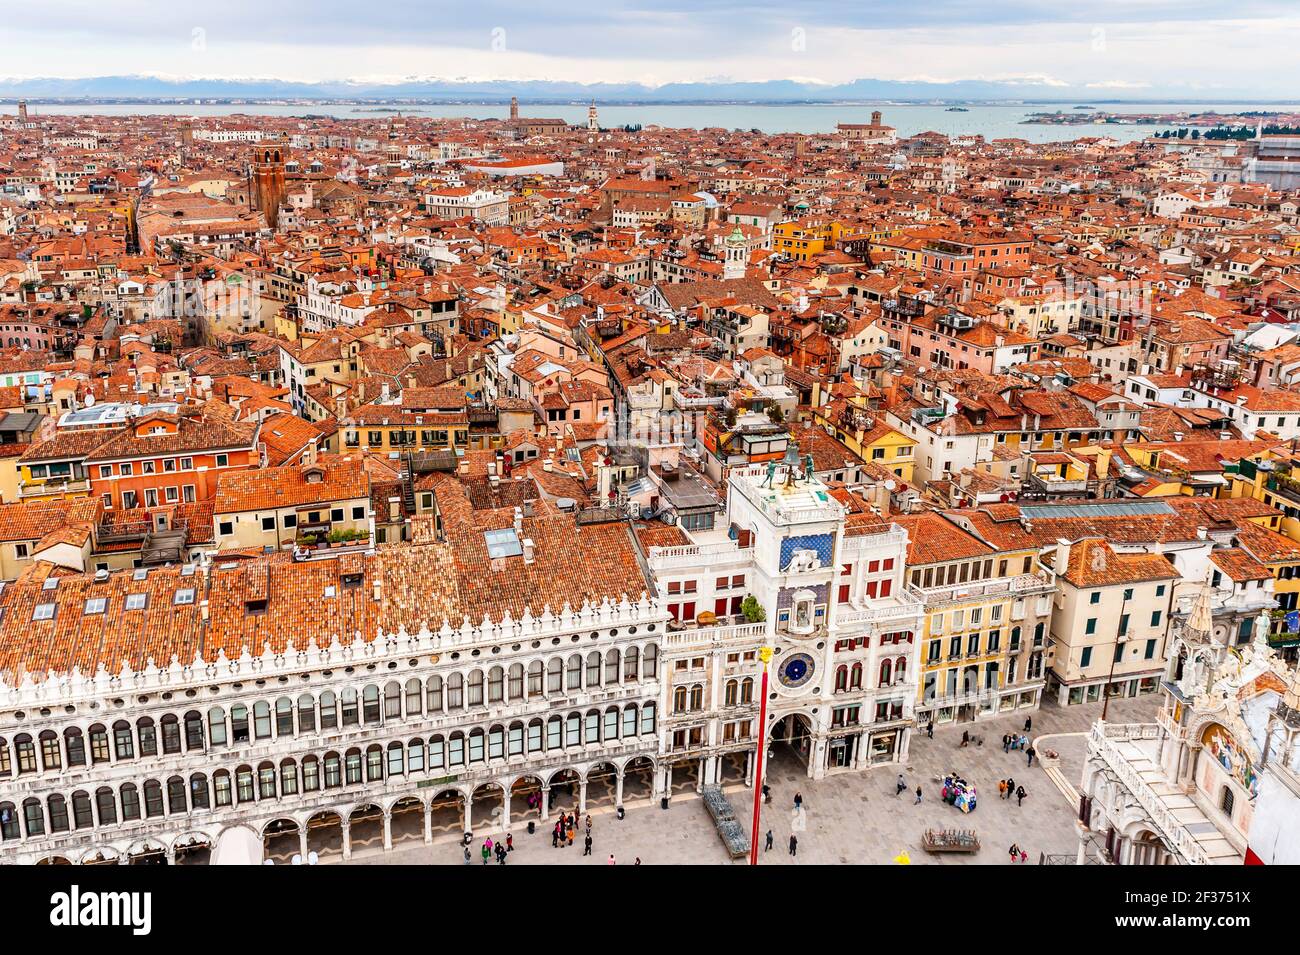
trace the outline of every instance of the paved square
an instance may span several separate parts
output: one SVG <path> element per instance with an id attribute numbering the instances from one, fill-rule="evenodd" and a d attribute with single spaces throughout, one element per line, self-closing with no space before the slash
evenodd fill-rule
<path id="1" fill-rule="evenodd" d="M 1060 773 L 1067 787 L 1078 788 L 1086 749 L 1085 733 L 1100 714 L 1100 703 L 1063 708 L 1048 702 L 1038 712 L 1019 711 L 978 723 L 936 726 L 933 741 L 920 734 L 912 741 L 909 763 L 901 769 L 909 790 L 895 796 L 898 767 L 892 764 L 812 781 L 794 755 L 778 747 L 768 776 L 774 799 L 764 810 L 760 833 L 760 864 L 889 864 L 904 851 L 914 864 L 1009 864 L 1008 847 L 1016 841 L 1036 864 L 1041 853 L 1074 856 L 1078 846 L 1074 822 L 1077 806 L 1036 760 L 1031 769 L 1023 752 L 1003 753 L 1000 738 L 1008 731 L 1022 732 L 1025 716 L 1033 716 L 1031 736 L 1039 749 L 1053 749 L 1060 755 Z M 612 852 L 618 864 L 632 864 L 638 856 L 643 864 L 727 864 L 731 863 L 702 803 L 692 794 L 675 796 L 667 812 L 652 804 L 630 805 L 622 822 L 609 810 L 593 814 L 593 853 L 583 856 L 581 824 L 573 847 L 552 848 L 548 825 L 529 836 L 525 828 L 515 828 L 510 864 L 606 864 Z M 388 852 L 368 847 L 354 854 L 352 864 L 463 864 L 463 848 L 448 840 L 430 845 L 411 843 Z M 921 848 L 921 835 L 927 827 L 971 828 L 977 831 L 983 846 L 979 854 L 928 854 Z M 977 809 L 968 815 L 940 801 L 937 777 L 954 770 L 979 788 Z M 1152 721 L 1158 708 L 1158 696 L 1112 701 L 1107 716 L 1113 722 Z M 752 791 L 735 784 L 726 790 L 739 819 L 750 819 Z M 1010 776 L 1028 792 L 1023 804 L 998 798 L 997 781 Z M 499 837 L 499 832 L 478 831 L 471 849 L 472 866 L 481 866 L 479 848 L 485 836 Z M 963 730 L 983 738 L 983 746 L 960 747 Z M 762 833 L 771 828 L 774 841 L 772 851 L 762 851 Z M 798 836 L 798 857 L 790 856 L 787 845 L 792 831 Z M 794 793 L 803 794 L 803 813 L 793 811 Z M 914 803 L 918 784 L 924 793 L 920 806 Z"/>

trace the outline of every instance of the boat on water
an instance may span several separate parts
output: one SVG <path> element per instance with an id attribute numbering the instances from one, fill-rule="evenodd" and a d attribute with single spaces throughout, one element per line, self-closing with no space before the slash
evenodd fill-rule
<path id="1" fill-rule="evenodd" d="M 966 108 L 958 106 L 948 107 L 945 111 L 950 112 L 966 112 L 970 111 Z"/>

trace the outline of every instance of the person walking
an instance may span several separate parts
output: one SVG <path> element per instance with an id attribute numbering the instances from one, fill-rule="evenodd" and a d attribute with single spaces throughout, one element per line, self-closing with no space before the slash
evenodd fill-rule
<path id="1" fill-rule="evenodd" d="M 764 801 L 767 805 L 771 803 L 771 790 L 769 785 L 765 784 L 762 787 L 762 792 Z"/>
<path id="2" fill-rule="evenodd" d="M 639 857 L 635 857 L 634 862 L 634 866 L 638 866 L 641 865 L 641 861 Z"/>
<path id="3" fill-rule="evenodd" d="M 1032 726 L 1032 717 L 1027 715 L 1024 725 L 1024 733 L 1030 733 Z"/>
<path id="4" fill-rule="evenodd" d="M 508 833 L 506 841 L 506 852 L 513 852 L 513 837 L 512 833 Z"/>
<path id="5" fill-rule="evenodd" d="M 907 788 L 907 785 L 902 774 L 899 774 L 896 785 L 896 797 Z"/>
<path id="6" fill-rule="evenodd" d="M 999 796 L 1000 799 L 1006 799 L 1006 780 L 999 780 L 998 786 Z"/>
<path id="7" fill-rule="evenodd" d="M 570 827 L 568 834 L 568 845 L 571 846 L 574 844 L 575 828 Z"/>
<path id="8" fill-rule="evenodd" d="M 1004 734 L 1002 741 L 1003 745 L 1004 753 L 1009 752 L 1010 746 L 1011 738 L 1010 734 Z"/>
<path id="9" fill-rule="evenodd" d="M 927 736 L 929 739 L 933 739 L 934 725 L 933 720 L 929 720 L 927 724 Z"/>
<path id="10" fill-rule="evenodd" d="M 802 805 L 803 798 L 800 792 L 796 792 L 794 799 L 794 806 L 796 810 L 800 809 Z"/>
<path id="11" fill-rule="evenodd" d="M 611 853 L 606 864 L 611 865 L 615 865 L 616 863 L 615 854 Z"/>
<path id="12" fill-rule="evenodd" d="M 471 865 L 471 853 L 469 847 L 465 845 L 464 849 L 463 860 L 463 865 Z"/>
<path id="13" fill-rule="evenodd" d="M 1016 784 L 1013 778 L 1007 778 L 1007 799 L 1011 798 L 1015 791 Z"/>
<path id="14" fill-rule="evenodd" d="M 789 853 L 792 857 L 797 855 L 798 841 L 796 836 L 792 834 L 789 841 Z"/>
<path id="15" fill-rule="evenodd" d="M 964 748 L 968 746 L 970 739 L 970 735 L 968 731 L 964 730 L 962 736 L 962 740 L 960 746 Z"/>
<path id="16" fill-rule="evenodd" d="M 916 795 L 915 804 L 920 804 L 922 801 L 922 788 L 918 785 L 916 791 Z"/>
<path id="17" fill-rule="evenodd" d="M 481 857 L 483 865 L 487 865 L 489 860 L 490 850 L 485 842 L 481 849 Z"/>
<path id="18" fill-rule="evenodd" d="M 1016 793 L 1018 807 L 1021 805 L 1026 795 L 1026 792 L 1023 785 L 1016 788 Z"/>
<path id="19" fill-rule="evenodd" d="M 1036 754 L 1035 748 L 1031 745 L 1030 745 L 1026 752 L 1028 760 L 1027 765 L 1032 766 L 1033 761 Z"/>
<path id="20" fill-rule="evenodd" d="M 590 856 L 592 853 L 592 838 L 589 831 L 584 838 L 584 856 Z"/>
<path id="21" fill-rule="evenodd" d="M 773 833 L 771 829 L 766 831 L 765 842 L 765 852 L 770 851 L 773 847 Z"/>
<path id="22" fill-rule="evenodd" d="M 588 835 L 591 832 L 593 823 L 592 817 L 589 812 L 586 817 L 585 824 L 585 830 Z"/>
<path id="23" fill-rule="evenodd" d="M 557 822 L 552 832 L 552 844 L 553 848 L 558 846 L 559 832 L 559 823 Z"/>
<path id="24" fill-rule="evenodd" d="M 1010 861 L 1013 863 L 1017 862 L 1020 854 L 1020 850 L 1017 844 L 1013 843 L 1009 848 L 1008 853 L 1009 853 Z"/>

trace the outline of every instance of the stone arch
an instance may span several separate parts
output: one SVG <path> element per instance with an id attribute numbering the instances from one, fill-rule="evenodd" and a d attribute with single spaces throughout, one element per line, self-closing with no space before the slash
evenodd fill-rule
<path id="1" fill-rule="evenodd" d="M 391 799 L 385 810 L 390 818 L 390 836 L 392 844 L 422 842 L 424 835 L 425 802 L 420 796 L 408 794 Z"/>
<path id="2" fill-rule="evenodd" d="M 170 850 L 170 845 L 164 840 L 150 836 L 133 842 L 126 852 L 128 865 L 165 864 Z"/>
<path id="3" fill-rule="evenodd" d="M 172 856 L 176 865 L 204 865 L 209 863 L 214 841 L 208 833 L 200 830 L 190 830 L 183 833 L 172 840 L 171 849 Z"/>
<path id="4" fill-rule="evenodd" d="M 332 856 L 341 856 L 343 843 L 342 834 L 342 823 L 343 817 L 338 810 L 327 809 L 315 812 L 306 821 L 308 852 L 316 851 L 319 857 Z"/>
<path id="5" fill-rule="evenodd" d="M 494 780 L 481 783 L 473 789 L 470 798 L 470 830 L 477 831 L 482 828 L 488 831 L 496 831 L 503 828 L 504 801 L 505 788 L 498 782 Z"/>
<path id="6" fill-rule="evenodd" d="M 301 834 L 303 830 L 302 824 L 295 817 L 281 816 L 267 821 L 262 827 L 261 835 L 264 857 L 271 859 L 277 864 L 287 864 L 292 862 L 293 856 L 301 854 Z"/>
<path id="7" fill-rule="evenodd" d="M 122 855 L 122 851 L 112 846 L 96 846 L 85 849 L 78 860 L 78 864 L 89 865 L 118 865 Z"/>

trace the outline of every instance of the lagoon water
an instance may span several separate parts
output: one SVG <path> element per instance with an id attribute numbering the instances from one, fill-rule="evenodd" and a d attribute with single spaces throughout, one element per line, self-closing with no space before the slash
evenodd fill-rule
<path id="1" fill-rule="evenodd" d="M 1123 141 L 1139 140 L 1165 127 L 1127 124 L 1036 125 L 1021 123 L 1031 112 L 1073 111 L 1073 105 L 1089 105 L 1110 113 L 1149 114 L 1193 113 L 1214 110 L 1224 113 L 1251 110 L 1300 111 L 1300 106 L 1233 104 L 1092 104 L 969 104 L 966 112 L 948 112 L 948 104 L 690 104 L 598 105 L 600 122 L 607 127 L 641 124 L 685 128 L 753 128 L 772 133 L 822 133 L 834 131 L 837 122 L 866 123 L 875 109 L 904 137 L 930 130 L 948 135 L 976 134 L 989 138 L 1020 138 L 1037 143 L 1069 140 L 1086 136 L 1107 136 Z M 157 114 L 209 117 L 239 114 L 279 116 L 329 115 L 343 119 L 379 119 L 401 114 L 434 118 L 506 118 L 508 105 L 448 104 L 362 104 L 208 103 L 196 102 L 180 104 L 34 104 L 28 107 L 31 115 L 108 115 Z M 521 105 L 522 115 L 560 118 L 577 125 L 586 123 L 587 103 Z M 0 104 L 0 113 L 16 113 L 15 103 Z"/>

